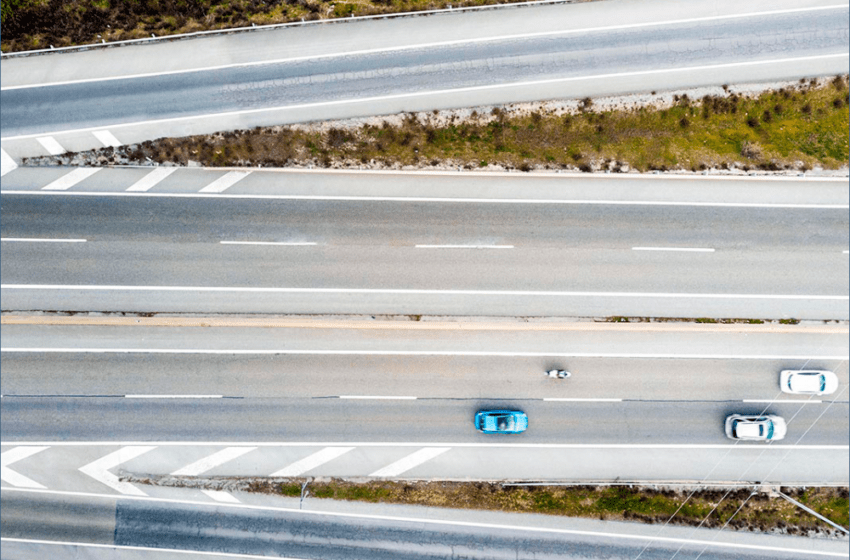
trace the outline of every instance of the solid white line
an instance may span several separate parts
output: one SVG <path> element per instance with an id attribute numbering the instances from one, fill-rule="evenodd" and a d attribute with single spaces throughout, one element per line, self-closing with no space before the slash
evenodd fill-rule
<path id="1" fill-rule="evenodd" d="M 227 552 L 212 552 L 192 550 L 136 546 L 99 544 L 84 542 L 52 541 L 33 539 L 26 539 L 7 537 L 0 537 L 0 541 L 30 544 L 62 546 L 68 546 L 114 550 L 143 551 L 155 551 L 161 554 L 167 553 L 172 554 L 182 554 L 230 558 L 243 558 L 261 560 L 268 560 L 272 558 L 279 560 L 307 560 L 302 558 L 276 556 L 272 557 L 264 555 L 255 555 Z M 210 495 L 213 491 L 202 490 L 205 494 Z M 89 557 L 87 554 L 74 557 Z M 200 505 L 204 502 L 191 502 Z M 229 502 L 239 504 L 238 499 L 234 502 Z M 229 500 L 219 500 L 224 502 Z M 215 499 L 219 499 L 211 495 Z M 91 557 L 98 557 L 93 555 Z"/>
<path id="2" fill-rule="evenodd" d="M 127 192 L 146 192 L 178 169 L 177 167 L 157 167 L 138 181 L 125 190 Z"/>
<path id="3" fill-rule="evenodd" d="M 712 207 L 733 208 L 809 209 L 842 210 L 850 209 L 849 204 L 757 203 L 669 201 L 611 200 L 539 199 L 521 199 L 499 198 L 492 199 L 476 198 L 381 196 L 286 195 L 240 194 L 224 194 L 215 195 L 215 198 L 238 200 L 286 200 L 309 201 L 351 201 L 355 202 L 466 203 L 493 204 L 536 204 L 642 206 Z M 194 193 L 106 192 L 65 191 L 61 192 L 34 190 L 0 190 L 1 195 L 47 195 L 105 197 L 199 198 L 210 199 L 210 195 Z M 705 179 L 702 175 L 688 179 L 698 180 Z M 660 181 L 665 176 L 657 176 Z"/>
<path id="4" fill-rule="evenodd" d="M 425 518 L 305 510 L 278 507 L 241 504 L 227 505 L 223 504 L 219 507 L 229 507 L 247 510 L 285 512 L 299 513 L 305 516 L 323 516 L 350 519 L 365 519 L 381 521 L 396 521 L 421 524 L 428 526 L 450 526 L 480 528 L 487 529 L 493 532 L 500 531 L 525 531 L 543 534 L 589 536 L 616 539 L 712 546 L 717 548 L 774 551 L 804 555 L 839 557 L 848 557 L 850 554 L 843 552 L 838 553 L 789 548 L 788 544 L 782 547 L 706 540 L 678 538 L 595 531 L 550 528 L 531 526 L 444 520 Z M 64 491 L 16 489 L 6 489 L 10 491 L 26 493 L 115 499 L 114 495 Z M 133 500 L 153 502 L 205 506 L 209 506 L 208 502 L 162 498 L 122 496 L 121 500 Z M 202 554 L 195 551 L 185 551 L 195 554 Z M 98 545 L 106 548 L 112 545 Z M 13 540 L 8 537 L 0 540 Z"/>
<path id="5" fill-rule="evenodd" d="M 223 464 L 250 452 L 258 448 L 256 447 L 227 447 L 214 453 L 177 470 L 170 474 L 174 476 L 197 476 Z"/>
<path id="6" fill-rule="evenodd" d="M 106 147 L 119 147 L 123 145 L 109 130 L 97 130 L 93 131 L 93 135 Z"/>
<path id="7" fill-rule="evenodd" d="M 435 458 L 451 449 L 448 447 L 428 447 L 419 450 L 372 473 L 368 476 L 375 477 L 393 477 L 398 476 L 407 471 Z"/>
<path id="8" fill-rule="evenodd" d="M 693 252 L 715 252 L 715 249 L 711 248 L 695 248 L 673 247 L 632 247 L 632 250 L 637 251 L 670 251 Z"/>
<path id="9" fill-rule="evenodd" d="M 461 443 L 431 442 L 318 442 L 312 441 L 292 442 L 248 442 L 214 441 L 92 441 L 4 442 L 0 441 L 1 446 L 38 446 L 71 447 L 126 446 L 153 445 L 158 447 L 197 446 L 209 447 L 242 446 L 281 448 L 312 447 L 363 447 L 370 448 L 415 447 L 419 448 L 451 446 L 455 448 L 504 448 L 527 449 L 640 449 L 706 450 L 721 449 L 797 450 L 850 451 L 850 445 L 798 444 L 772 444 L 768 446 L 759 443 L 753 444 L 732 443 L 716 444 L 582 444 L 544 443 L 537 444 L 500 442 L 496 443 Z"/>
<path id="10" fill-rule="evenodd" d="M 201 193 L 221 193 L 251 174 L 251 172 L 230 171 L 212 182 L 199 191 Z"/>
<path id="11" fill-rule="evenodd" d="M 167 395 L 145 394 L 129 394 L 124 396 L 124 398 L 151 399 L 219 399 L 223 398 L 223 395 L 193 395 L 189 394 L 179 395 Z"/>
<path id="12" fill-rule="evenodd" d="M 766 399 L 745 399 L 741 402 L 748 403 L 770 403 L 774 404 L 797 403 L 807 403 L 820 404 L 824 402 L 821 400 L 797 399 L 772 399 L 774 400 Z"/>
<path id="13" fill-rule="evenodd" d="M 451 351 L 429 350 L 416 351 L 398 350 L 334 350 L 312 349 L 259 349 L 255 350 L 211 348 L 203 349 L 169 348 L 97 348 L 75 347 L 0 347 L 0 353 L 126 354 L 130 353 L 149 354 L 247 355 L 333 355 L 394 356 L 455 356 L 478 357 L 544 357 L 567 358 L 612 358 L 645 359 L 695 359 L 730 360 L 734 359 L 751 360 L 845 360 L 850 359 L 849 355 L 818 355 L 802 354 L 798 355 L 750 354 L 675 354 L 575 352 L 467 351 Z M 213 396 L 194 395 L 184 396 L 163 396 L 159 395 L 131 396 L 127 398 L 223 398 L 219 395 Z"/>
<path id="14" fill-rule="evenodd" d="M 391 100 L 397 100 L 448 94 L 456 95 L 460 94 L 519 87 L 531 87 L 550 84 L 565 84 L 584 81 L 661 75 L 671 73 L 690 73 L 738 67 L 749 67 L 773 64 L 784 64 L 824 59 L 845 58 L 850 57 L 850 53 L 835 54 L 720 64 L 666 69 L 638 71 L 563 78 L 558 78 L 530 81 L 415 92 L 341 100 L 328 101 L 264 108 L 149 120 L 129 123 L 117 123 L 108 126 L 113 129 L 119 129 L 140 126 L 150 126 L 167 123 L 188 122 L 196 122 L 204 120 L 219 120 L 226 117 L 265 113 L 284 110 L 300 110 L 314 108 L 342 106 L 350 104 L 378 103 Z M 91 127 L 78 129 L 57 131 L 52 134 L 68 134 L 93 131 L 104 127 Z M 21 135 L 1 138 L 0 141 L 7 141 L 27 139 L 38 135 Z"/>
<path id="15" fill-rule="evenodd" d="M 0 147 L 0 176 L 3 176 L 17 168 L 18 166 L 17 162 L 4 150 Z"/>
<path id="16" fill-rule="evenodd" d="M 104 168 L 77 168 L 45 186 L 41 189 L 47 191 L 64 191 L 70 188 L 98 172 Z"/>
<path id="17" fill-rule="evenodd" d="M 721 15 L 651 22 L 592 27 L 573 29 L 515 34 L 404 45 L 300 56 L 261 61 L 238 63 L 170 71 L 133 74 L 120 76 L 93 78 L 36 84 L 2 87 L 1 91 L 120 80 L 124 80 L 213 71 L 235 68 L 242 68 L 341 57 L 357 56 L 391 52 L 396 52 L 473 44 L 585 33 L 593 33 L 685 24 L 777 15 L 826 10 L 847 9 L 846 3 L 835 5 Z"/>
<path id="18" fill-rule="evenodd" d="M 624 400 L 620 398 L 544 398 L 543 401 L 562 402 L 621 402 Z"/>
<path id="19" fill-rule="evenodd" d="M 209 490 L 202 489 L 201 492 L 213 499 L 219 502 L 230 503 L 235 503 L 237 504 L 241 502 L 231 494 L 227 492 L 223 491 Z"/>
<path id="20" fill-rule="evenodd" d="M 315 242 L 264 242 L 242 241 L 220 241 L 220 244 L 229 245 L 250 245 L 273 246 L 314 246 L 318 244 Z"/>
<path id="21" fill-rule="evenodd" d="M 50 136 L 40 136 L 37 134 L 28 136 L 31 138 L 35 137 L 38 142 L 47 150 L 49 154 L 54 155 L 59 155 L 64 154 L 66 150 L 56 141 L 56 139 Z"/>
<path id="22" fill-rule="evenodd" d="M 416 248 L 426 248 L 430 249 L 435 248 L 458 249 L 512 249 L 515 247 L 512 245 L 415 245 Z"/>
<path id="23" fill-rule="evenodd" d="M 273 473 L 268 476 L 275 477 L 290 477 L 299 476 L 304 473 L 333 460 L 354 449 L 354 447 L 326 447 Z"/>
<path id="24" fill-rule="evenodd" d="M 28 238 L 0 238 L 0 242 L 35 242 L 58 243 L 84 243 L 88 241 L 85 239 L 62 239 Z"/>
<path id="25" fill-rule="evenodd" d="M 405 295 L 468 296 L 514 296 L 537 297 L 598 297 L 621 298 L 652 298 L 675 299 L 790 300 L 849 301 L 850 296 L 842 295 L 736 294 L 641 292 L 601 292 L 490 290 L 386 289 L 354 288 L 294 288 L 272 287 L 221 287 L 199 286 L 158 286 L 82 285 L 0 284 L 0 289 L 11 290 L 99 291 L 184 292 L 204 292 L 219 293 L 224 292 L 247 293 L 277 293 L 286 294 L 297 293 L 334 294 L 382 294 Z"/>
<path id="26" fill-rule="evenodd" d="M 417 400 L 417 397 L 413 396 L 364 396 L 348 395 L 339 396 L 340 399 L 367 400 L 371 399 L 384 400 Z"/>

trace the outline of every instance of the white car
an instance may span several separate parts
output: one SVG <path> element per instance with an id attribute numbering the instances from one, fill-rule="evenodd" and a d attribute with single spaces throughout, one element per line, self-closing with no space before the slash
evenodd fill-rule
<path id="1" fill-rule="evenodd" d="M 783 418 L 775 415 L 752 416 L 746 415 L 735 414 L 727 417 L 725 425 L 725 430 L 727 437 L 738 440 L 761 441 L 773 441 L 783 439 L 787 431 L 787 427 Z"/>
<path id="2" fill-rule="evenodd" d="M 780 376 L 780 387 L 782 392 L 794 394 L 800 394 L 823 395 L 830 394 L 836 391 L 838 386 L 838 381 L 836 376 L 832 371 L 818 370 L 782 370 Z"/>

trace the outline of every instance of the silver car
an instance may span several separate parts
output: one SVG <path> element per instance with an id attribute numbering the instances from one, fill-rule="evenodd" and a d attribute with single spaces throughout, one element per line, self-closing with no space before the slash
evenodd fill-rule
<path id="1" fill-rule="evenodd" d="M 838 380 L 835 374 L 831 371 L 819 370 L 783 370 L 780 374 L 780 388 L 782 392 L 794 394 L 827 395 L 836 392 L 838 385 Z"/>
<path id="2" fill-rule="evenodd" d="M 765 415 L 757 416 L 734 414 L 727 417 L 725 424 L 725 430 L 727 437 L 737 440 L 760 441 L 774 441 L 783 439 L 787 431 L 787 427 L 783 418 L 775 415 Z"/>

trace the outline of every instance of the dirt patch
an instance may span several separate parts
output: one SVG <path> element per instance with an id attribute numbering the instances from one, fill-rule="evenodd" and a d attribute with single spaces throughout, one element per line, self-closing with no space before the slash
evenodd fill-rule
<path id="1" fill-rule="evenodd" d="M 145 165 L 302 168 L 516 171 L 649 172 L 799 173 L 815 169 L 846 170 L 850 153 L 848 142 L 848 76 L 781 84 L 769 89 L 720 87 L 657 95 L 641 95 L 593 100 L 556 101 L 418 113 L 223 132 L 211 135 L 161 139 L 140 144 L 74 154 L 24 159 L 23 165 Z"/>

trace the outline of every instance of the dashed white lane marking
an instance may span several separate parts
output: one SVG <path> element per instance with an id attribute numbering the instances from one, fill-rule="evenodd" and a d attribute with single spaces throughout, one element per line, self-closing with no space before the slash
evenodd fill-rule
<path id="1" fill-rule="evenodd" d="M 31 242 L 54 243 L 84 243 L 88 241 L 85 239 L 57 239 L 35 238 L 0 238 L 0 242 Z"/>
<path id="2" fill-rule="evenodd" d="M 64 191 L 70 188 L 89 177 L 100 171 L 103 168 L 77 168 L 54 181 L 43 187 L 42 190 L 49 191 Z"/>
<path id="3" fill-rule="evenodd" d="M 846 250 L 845 251 L 844 249 L 843 254 L 850 254 L 850 251 Z"/>
<path id="4" fill-rule="evenodd" d="M 751 208 L 790 209 L 833 210 L 848 210 L 850 206 L 846 204 L 726 202 L 623 200 L 585 199 L 538 199 L 446 197 L 396 196 L 291 195 L 255 194 L 224 194 L 216 196 L 221 199 L 240 200 L 274 200 L 319 201 L 430 203 L 517 204 L 552 205 L 600 205 L 623 206 L 665 206 L 690 207 Z M 195 193 L 105 192 L 58 192 L 34 190 L 0 190 L 0 194 L 13 195 L 35 195 L 103 197 L 198 198 L 211 198 L 206 194 Z M 701 181 L 704 176 L 695 176 L 692 180 Z M 665 176 L 658 176 L 657 180 L 665 180 Z M 711 177 L 711 179 L 723 179 L 723 177 Z"/>
<path id="5" fill-rule="evenodd" d="M 821 400 L 797 399 L 745 399 L 741 402 L 748 403 L 766 403 L 773 404 L 796 403 L 805 403 L 820 404 L 824 402 Z"/>
<path id="6" fill-rule="evenodd" d="M 132 74 L 121 76 L 92 78 L 35 84 L 2 87 L 0 91 L 106 81 L 143 78 L 192 73 L 238 68 L 296 62 L 308 60 L 318 60 L 342 56 L 358 56 L 389 52 L 394 52 L 471 44 L 574 34 L 594 33 L 651 27 L 688 24 L 703 22 L 787 14 L 824 10 L 847 9 L 846 4 L 832 5 L 735 14 L 728 14 L 670 20 L 557 30 L 462 39 L 348 51 L 344 53 L 317 54 L 253 62 L 247 62 L 159 72 Z M 445 12 L 448 10 L 433 10 L 425 13 Z"/>
<path id="7" fill-rule="evenodd" d="M 391 289 L 369 288 L 306 288 L 260 287 L 166 286 L 96 285 L 82 285 L 0 284 L 0 289 L 11 290 L 123 291 L 164 292 L 209 292 L 214 293 L 231 292 L 240 293 L 341 294 L 372 294 L 458 296 L 508 296 L 531 297 L 589 297 L 634 298 L 749 300 L 795 300 L 846 301 L 850 300 L 849 295 L 819 295 L 706 293 L 598 292 L 558 291 L 491 290 L 437 289 Z"/>
<path id="8" fill-rule="evenodd" d="M 0 147 L 0 176 L 3 176 L 17 168 L 18 166 L 17 162 L 4 150 Z"/>
<path id="9" fill-rule="evenodd" d="M 318 244 L 315 242 L 268 242 L 246 241 L 220 241 L 220 244 L 227 245 L 248 245 L 271 246 L 314 246 Z"/>
<path id="10" fill-rule="evenodd" d="M 543 401 L 560 402 L 621 402 L 624 400 L 621 398 L 544 398 Z"/>
<path id="11" fill-rule="evenodd" d="M 281 477 L 298 476 L 339 457 L 348 452 L 354 449 L 354 447 L 327 447 L 291 464 L 286 467 L 271 474 L 270 477 Z"/>
<path id="12" fill-rule="evenodd" d="M 201 492 L 216 501 L 226 503 L 242 503 L 231 494 L 227 492 L 222 491 L 210 490 L 201 490 Z"/>
<path id="13" fill-rule="evenodd" d="M 371 477 L 389 477 L 398 476 L 405 472 L 434 458 L 450 450 L 450 447 L 428 447 L 430 448 L 421 449 L 389 465 L 370 474 Z"/>
<path id="14" fill-rule="evenodd" d="M 46 487 L 12 470 L 8 466 L 16 462 L 24 459 L 49 448 L 45 446 L 32 447 L 26 446 L 24 447 L 16 447 L 0 454 L 0 480 L 17 487 L 45 489 Z"/>
<path id="15" fill-rule="evenodd" d="M 196 476 L 257 449 L 257 447 L 228 447 L 195 462 L 171 473 L 176 476 Z"/>
<path id="16" fill-rule="evenodd" d="M 157 167 L 138 181 L 125 190 L 127 192 L 146 192 L 178 169 L 175 167 Z"/>
<path id="17" fill-rule="evenodd" d="M 513 249 L 514 245 L 415 245 L 416 248 L 435 249 Z"/>
<path id="18" fill-rule="evenodd" d="M 340 399 L 367 400 L 417 400 L 417 397 L 413 396 L 370 396 L 348 395 L 339 396 Z"/>
<path id="19" fill-rule="evenodd" d="M 696 248 L 674 247 L 632 247 L 632 250 L 637 251 L 669 251 L 692 252 L 715 252 L 715 249 L 711 248 Z"/>
<path id="20" fill-rule="evenodd" d="M 51 136 L 44 136 L 42 137 L 37 137 L 36 140 L 47 150 L 49 154 L 54 155 L 61 155 L 67 151 L 60 145 L 56 139 Z"/>
<path id="21" fill-rule="evenodd" d="M 93 135 L 106 147 L 119 147 L 123 145 L 109 130 L 97 130 L 93 131 Z"/>
<path id="22" fill-rule="evenodd" d="M 201 193 L 221 193 L 249 175 L 252 172 L 231 171 L 220 177 L 199 191 Z"/>
<path id="23" fill-rule="evenodd" d="M 124 396 L 124 398 L 133 399 L 219 399 L 223 398 L 223 395 L 191 395 L 187 394 L 181 395 L 166 395 L 144 394 L 129 394 Z"/>
<path id="24" fill-rule="evenodd" d="M 110 469 L 150 451 L 157 448 L 155 446 L 125 446 L 120 449 L 86 465 L 77 469 L 81 472 L 106 485 L 122 494 L 138 496 L 148 496 L 144 492 L 131 484 L 126 482 L 120 481 L 117 476 L 109 472 Z"/>

